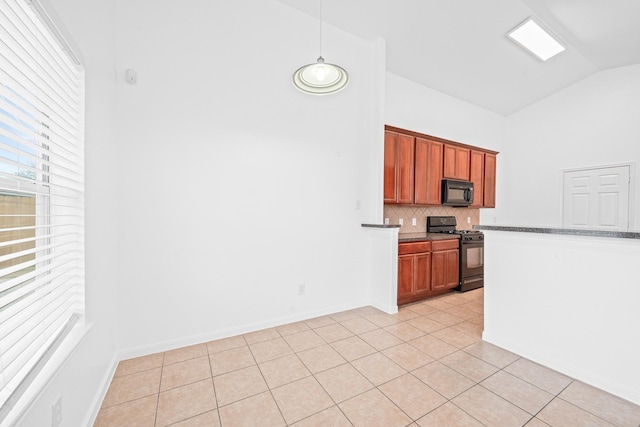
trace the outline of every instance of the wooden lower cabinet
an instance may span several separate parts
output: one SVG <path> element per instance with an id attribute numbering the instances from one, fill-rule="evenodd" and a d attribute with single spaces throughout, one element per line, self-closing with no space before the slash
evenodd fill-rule
<path id="1" fill-rule="evenodd" d="M 427 241 L 420 242 L 400 243 L 398 251 L 398 304 L 404 304 L 424 298 L 430 291 L 431 269 L 431 242 Z"/>
<path id="2" fill-rule="evenodd" d="M 398 272 L 398 289 L 397 304 L 401 305 L 417 301 L 449 291 L 458 284 L 458 239 L 453 240 L 431 241 L 404 243 L 399 243 Z"/>
<path id="3" fill-rule="evenodd" d="M 459 281 L 459 240 L 447 240 L 443 241 L 433 242 L 432 251 L 431 289 L 435 292 L 448 290 L 457 286 Z"/>
<path id="4" fill-rule="evenodd" d="M 401 304 L 421 299 L 430 292 L 431 253 L 417 253 L 419 254 L 400 255 L 398 261 L 398 304 Z"/>

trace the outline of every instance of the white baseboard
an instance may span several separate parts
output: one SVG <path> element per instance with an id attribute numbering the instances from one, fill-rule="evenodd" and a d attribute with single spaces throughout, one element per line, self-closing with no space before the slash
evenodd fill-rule
<path id="1" fill-rule="evenodd" d="M 487 342 L 526 358 L 534 362 L 554 370 L 562 374 L 612 394 L 635 404 L 640 405 L 640 390 L 631 388 L 625 385 L 614 382 L 595 373 L 586 371 L 582 368 L 569 361 L 563 360 L 524 345 L 517 343 L 511 341 L 484 331 L 482 336 L 483 340 Z"/>
<path id="2" fill-rule="evenodd" d="M 95 394 L 90 406 L 91 410 L 86 415 L 83 425 L 87 427 L 91 427 L 94 425 L 103 401 L 106 396 L 107 392 L 115 373 L 119 361 L 115 353 L 110 363 L 109 368 L 105 373 L 98 389 Z"/>
<path id="3" fill-rule="evenodd" d="M 274 318 L 263 321 L 246 324 L 208 332 L 207 333 L 184 337 L 122 350 L 118 354 L 118 360 L 124 360 L 133 358 L 206 342 L 279 326 L 289 323 L 306 320 L 317 317 L 370 305 L 368 301 L 362 301 L 356 303 L 336 305 L 328 308 Z"/>

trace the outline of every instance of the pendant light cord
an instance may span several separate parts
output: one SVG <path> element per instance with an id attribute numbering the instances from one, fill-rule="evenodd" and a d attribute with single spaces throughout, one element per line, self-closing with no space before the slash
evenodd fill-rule
<path id="1" fill-rule="evenodd" d="M 322 36 L 323 16 L 323 0 L 320 0 L 320 33 L 319 50 L 319 54 L 321 58 L 322 56 Z"/>

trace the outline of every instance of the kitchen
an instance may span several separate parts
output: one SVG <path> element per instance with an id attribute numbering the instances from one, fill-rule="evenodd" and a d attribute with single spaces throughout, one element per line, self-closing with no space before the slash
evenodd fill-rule
<path id="1" fill-rule="evenodd" d="M 640 71 L 637 64 L 597 72 L 543 101 L 506 116 L 412 81 L 388 69 L 385 41 L 362 39 L 328 24 L 324 30 L 326 59 L 344 66 L 352 75 L 347 89 L 333 97 L 313 98 L 293 90 L 290 80 L 292 72 L 316 53 L 318 20 L 277 1 L 217 5 L 202 2 L 187 8 L 161 1 L 151 12 L 146 2 L 51 0 L 85 55 L 87 74 L 87 313 L 97 325 L 33 410 L 33 425 L 49 425 L 50 399 L 63 391 L 68 418 L 82 425 L 82 414 L 91 406 L 114 361 L 188 344 L 198 339 L 212 339 L 372 303 L 379 255 L 362 223 L 384 223 L 382 177 L 384 128 L 387 124 L 499 152 L 495 208 L 481 209 L 479 224 L 558 226 L 557 203 L 560 197 L 559 169 L 633 161 L 639 157 L 637 118 L 640 114 Z M 137 69 L 138 85 L 124 82 L 124 70 Z M 271 83 L 254 76 L 255 64 L 270 64 L 261 69 Z M 300 284 L 306 285 L 306 295 L 297 296 Z M 635 224 L 640 224 L 640 209 L 635 209 Z"/>
<path id="2" fill-rule="evenodd" d="M 628 267 L 638 255 L 640 234 L 617 226 L 617 216 L 608 217 L 606 207 L 600 206 L 598 218 L 608 218 L 598 229 L 587 226 L 565 228 L 480 225 L 470 226 L 474 203 L 473 193 L 480 194 L 474 206 L 495 208 L 495 152 L 482 153 L 482 149 L 387 126 L 385 132 L 385 193 L 384 225 L 362 225 L 387 234 L 388 240 L 372 239 L 392 263 L 373 273 L 383 278 L 376 289 L 384 290 L 384 283 L 397 281 L 390 293 L 377 292 L 379 307 L 393 313 L 397 307 L 458 291 L 464 292 L 484 286 L 484 232 L 489 234 L 488 276 L 489 288 L 485 295 L 485 305 L 489 308 L 484 326 L 483 339 L 589 383 L 633 400 L 636 378 L 630 374 L 635 344 L 622 337 L 634 333 L 637 315 L 633 302 L 637 293 L 635 275 Z M 602 287 L 607 281 L 615 284 L 630 300 L 614 304 L 617 293 L 607 296 Z M 609 168 L 599 177 L 609 184 L 600 193 L 605 197 L 617 188 L 611 185 L 617 180 Z M 473 153 L 486 162 L 477 162 L 474 182 L 464 181 L 474 178 Z M 425 203 L 425 188 L 432 188 L 435 197 Z M 465 164 L 460 175 L 453 175 L 459 160 Z M 616 306 L 616 315 L 602 310 L 607 305 Z M 564 321 L 568 307 L 572 307 L 572 321 Z M 576 208 L 572 215 L 582 218 L 584 214 Z M 457 228 L 457 222 L 465 224 L 466 217 L 467 229 Z M 617 363 L 603 363 L 613 355 Z M 431 173 L 419 171 L 426 164 Z M 537 316 L 543 306 L 544 320 Z M 458 156 L 454 147 L 464 152 Z M 421 217 L 421 224 L 417 226 L 417 216 Z M 447 147 L 451 153 L 447 159 Z"/>

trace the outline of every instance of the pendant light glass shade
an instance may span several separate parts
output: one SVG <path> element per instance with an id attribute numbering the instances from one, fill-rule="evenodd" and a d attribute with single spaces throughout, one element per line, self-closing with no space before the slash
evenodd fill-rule
<path id="1" fill-rule="evenodd" d="M 293 76 L 293 83 L 301 91 L 312 94 L 329 94 L 337 92 L 344 88 L 347 84 L 349 80 L 347 72 L 342 67 L 332 64 L 325 63 L 321 55 L 315 63 L 306 65 L 298 69 Z"/>

